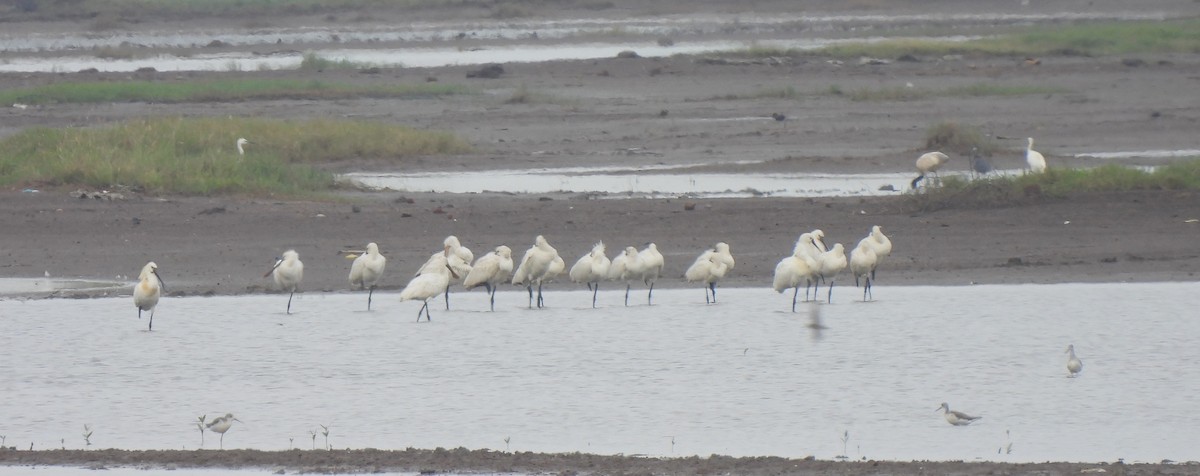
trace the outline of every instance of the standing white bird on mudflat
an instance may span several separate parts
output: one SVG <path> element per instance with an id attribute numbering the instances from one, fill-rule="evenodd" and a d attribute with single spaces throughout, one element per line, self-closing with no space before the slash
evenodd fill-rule
<path id="1" fill-rule="evenodd" d="M 450 266 L 446 256 L 442 254 L 437 254 L 424 264 L 418 273 L 405 287 L 400 294 L 400 301 L 413 300 L 423 300 L 423 305 L 418 311 L 418 323 L 423 312 L 429 322 L 431 320 L 428 300 L 444 293 L 452 280 L 459 278 Z"/>
<path id="2" fill-rule="evenodd" d="M 706 285 L 706 303 L 716 303 L 715 293 L 716 283 L 726 275 L 735 265 L 735 261 L 731 254 L 729 245 L 724 242 L 718 242 L 714 247 L 703 252 L 685 272 L 685 280 L 689 282 L 700 282 Z M 710 291 L 712 296 L 710 301 L 709 297 Z"/>
<path id="3" fill-rule="evenodd" d="M 919 174 L 911 183 L 911 187 L 915 189 L 920 181 L 925 179 L 926 175 L 932 174 L 935 178 L 936 182 L 940 185 L 940 177 L 937 171 L 950 159 L 947 155 L 939 151 L 922 154 L 917 160 L 915 164 Z"/>
<path id="4" fill-rule="evenodd" d="M 276 258 L 275 264 L 271 270 L 264 274 L 264 277 L 271 276 L 278 287 L 282 290 L 290 292 L 287 308 L 287 314 L 290 314 L 290 308 L 294 294 L 303 278 L 303 264 L 300 260 L 296 251 L 289 249 L 283 253 L 281 257 Z"/>
<path id="5" fill-rule="evenodd" d="M 206 424 L 206 425 L 209 430 L 220 434 L 220 449 L 223 449 L 223 436 L 231 427 L 233 422 L 236 421 L 240 422 L 242 421 L 234 417 L 231 413 L 228 413 L 224 416 L 215 418 Z"/>
<path id="6" fill-rule="evenodd" d="M 1066 350 L 1068 356 L 1067 367 L 1070 377 L 1075 377 L 1082 370 L 1083 366 L 1082 361 L 1076 356 L 1073 344 L 1070 344 Z"/>
<path id="7" fill-rule="evenodd" d="M 366 251 L 355 258 L 352 264 L 349 276 L 350 285 L 359 289 L 368 289 L 368 309 L 370 311 L 373 293 L 386 266 L 386 258 L 379 252 L 377 243 L 367 243 Z"/>
<path id="8" fill-rule="evenodd" d="M 960 412 L 950 410 L 948 403 L 944 402 L 934 411 L 944 411 L 944 416 L 947 422 L 956 426 L 964 426 L 970 424 L 983 417 L 977 416 L 973 416 Z"/>
<path id="9" fill-rule="evenodd" d="M 552 273 L 556 266 L 555 261 L 561 261 L 557 251 L 542 235 L 537 235 L 533 246 L 527 250 L 513 275 L 512 285 L 524 285 L 529 293 L 530 299 L 529 307 L 533 308 L 533 284 L 537 283 L 538 290 L 537 295 L 537 305 L 539 309 L 545 306 L 542 294 L 542 286 L 544 281 L 553 277 Z"/>
<path id="10" fill-rule="evenodd" d="M 1040 152 L 1033 150 L 1033 138 L 1029 137 L 1029 146 L 1025 148 L 1025 162 L 1029 164 L 1029 171 L 1038 174 L 1046 171 L 1046 157 Z"/>
<path id="11" fill-rule="evenodd" d="M 160 298 L 162 290 L 165 288 L 165 284 L 157 272 L 157 265 L 153 262 L 148 262 L 142 269 L 139 275 L 139 282 L 135 285 L 134 292 L 134 301 L 135 305 L 138 309 L 138 317 L 141 318 L 142 311 L 150 311 L 150 316 L 148 330 L 152 330 L 154 310 Z"/>
<path id="12" fill-rule="evenodd" d="M 792 255 L 784 258 L 775 266 L 772 288 L 778 293 L 790 288 L 794 289 L 792 303 L 792 312 L 794 312 L 800 284 L 805 284 L 807 298 L 807 286 L 812 284 L 818 276 L 819 266 L 814 258 L 797 245 Z"/>
<path id="13" fill-rule="evenodd" d="M 498 283 L 507 281 L 512 274 L 514 265 L 510 248 L 504 245 L 500 245 L 476 261 L 464 279 L 463 284 L 465 289 L 470 290 L 481 285 L 484 286 L 489 295 L 490 309 L 494 312 L 494 297 Z"/>
<path id="14" fill-rule="evenodd" d="M 855 249 L 851 251 L 849 259 L 849 266 L 854 277 L 856 287 L 860 286 L 860 278 L 864 279 L 864 294 L 863 301 L 869 301 L 871 297 L 871 292 L 874 270 L 877 267 L 878 257 L 874 249 L 869 243 L 869 237 L 861 241 Z"/>
<path id="15" fill-rule="evenodd" d="M 611 265 L 611 261 L 606 255 L 606 248 L 603 242 L 597 242 L 592 248 L 590 252 L 582 256 L 571 268 L 568 274 L 571 281 L 577 283 L 585 283 L 593 293 L 592 308 L 596 308 L 596 296 L 598 292 L 600 282 L 607 279 Z"/>

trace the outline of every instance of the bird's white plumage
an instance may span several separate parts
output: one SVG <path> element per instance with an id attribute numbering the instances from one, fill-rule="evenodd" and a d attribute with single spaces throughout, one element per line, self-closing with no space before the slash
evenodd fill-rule
<path id="1" fill-rule="evenodd" d="M 851 251 L 849 259 L 849 266 L 854 277 L 857 286 L 861 279 L 865 280 L 864 289 L 864 301 L 868 299 L 867 296 L 870 292 L 873 270 L 877 267 L 878 261 L 878 256 L 870 242 L 871 240 L 869 236 L 863 240 Z"/>
<path id="2" fill-rule="evenodd" d="M 1045 172 L 1047 166 L 1045 158 L 1040 152 L 1033 150 L 1034 141 L 1033 137 L 1029 137 L 1026 153 L 1026 159 L 1031 172 L 1036 173 L 1041 173 Z"/>
<path id="3" fill-rule="evenodd" d="M 781 293 L 787 289 L 797 289 L 801 285 L 813 283 L 817 275 L 818 266 L 815 260 L 797 246 L 792 255 L 784 258 L 778 262 L 775 268 L 772 287 L 776 292 Z"/>
<path id="4" fill-rule="evenodd" d="M 735 261 L 731 254 L 729 245 L 724 242 L 719 242 L 712 248 L 702 252 L 684 274 L 685 280 L 689 282 L 714 283 L 723 278 L 735 265 Z"/>
<path id="5" fill-rule="evenodd" d="M 590 251 L 579 258 L 571 268 L 568 275 L 572 282 L 582 284 L 594 284 L 607 279 L 611 265 L 611 261 L 606 255 L 606 248 L 603 242 L 599 242 L 594 245 Z"/>
<path id="6" fill-rule="evenodd" d="M 1069 374 L 1072 377 L 1076 376 L 1083 369 L 1083 362 L 1076 356 L 1073 344 L 1070 344 L 1066 351 L 1068 355 L 1067 367 Z"/>
<path id="7" fill-rule="evenodd" d="M 245 153 L 243 146 L 249 144 L 248 140 L 244 138 L 238 138 L 236 141 L 236 148 L 239 155 L 244 155 Z"/>
<path id="8" fill-rule="evenodd" d="M 415 300 L 427 300 L 445 292 L 450 283 L 452 275 L 446 256 L 440 253 L 434 255 L 422 268 L 420 272 L 407 284 L 400 294 L 400 301 Z"/>
<path id="9" fill-rule="evenodd" d="M 943 410 L 944 417 L 948 423 L 957 426 L 962 426 L 969 425 L 983 417 L 973 416 L 960 412 L 950 410 L 948 403 L 943 402 L 937 410 Z"/>
<path id="10" fill-rule="evenodd" d="M 163 283 L 157 272 L 157 264 L 154 262 L 148 262 L 142 269 L 139 275 L 139 282 L 135 285 L 134 292 L 134 302 L 139 311 L 139 319 L 142 311 L 150 311 L 150 323 L 148 328 L 152 329 L 152 325 L 154 310 L 160 298 L 163 286 Z"/>
<path id="11" fill-rule="evenodd" d="M 928 175 L 938 176 L 938 171 L 944 164 L 950 160 L 947 155 L 939 151 L 928 152 L 919 156 L 915 163 L 916 168 L 920 174 L 911 183 L 913 188 L 916 188 L 918 183 Z"/>
<path id="12" fill-rule="evenodd" d="M 299 257 L 298 253 L 294 250 L 289 249 L 282 254 L 271 274 L 275 283 L 281 290 L 294 292 L 303 279 L 303 264 Z"/>
<path id="13" fill-rule="evenodd" d="M 379 252 L 378 245 L 373 242 L 367 244 L 366 252 L 356 257 L 352 264 L 349 279 L 351 285 L 359 289 L 363 289 L 372 288 L 376 286 L 386 266 L 386 258 Z"/>
<path id="14" fill-rule="evenodd" d="M 463 280 L 463 285 L 467 290 L 486 284 L 493 287 L 498 284 L 508 280 L 512 273 L 514 265 L 510 248 L 504 245 L 500 245 L 490 252 L 476 260 L 470 271 Z"/>

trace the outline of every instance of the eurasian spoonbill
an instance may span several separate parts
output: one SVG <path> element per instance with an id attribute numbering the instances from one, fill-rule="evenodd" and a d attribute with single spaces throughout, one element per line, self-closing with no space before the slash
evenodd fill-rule
<path id="1" fill-rule="evenodd" d="M 545 280 L 551 278 L 555 265 L 556 260 L 561 261 L 556 249 L 550 245 L 543 235 L 537 235 L 533 246 L 527 250 L 513 275 L 512 284 L 517 285 L 524 285 L 529 293 L 530 299 L 529 307 L 533 308 L 533 284 L 537 283 L 537 305 L 540 309 L 545 306 L 542 294 L 542 286 Z"/>
<path id="2" fill-rule="evenodd" d="M 703 252 L 685 272 L 685 280 L 689 282 L 699 282 L 705 284 L 706 303 L 716 303 L 715 293 L 716 283 L 726 275 L 735 265 L 735 261 L 731 254 L 729 245 L 724 242 L 718 242 L 710 249 Z M 711 291 L 711 302 L 709 296 Z"/>
<path id="3" fill-rule="evenodd" d="M 418 323 L 423 311 L 428 321 L 431 321 L 428 300 L 444 293 L 450 284 L 452 279 L 457 279 L 458 277 L 450 266 L 446 254 L 436 254 L 425 263 L 415 277 L 409 281 L 400 294 L 400 301 L 413 300 L 423 300 L 423 305 L 418 311 Z"/>
<path id="4" fill-rule="evenodd" d="M 366 251 L 355 258 L 352 264 L 349 276 L 350 285 L 359 289 L 368 289 L 368 311 L 371 307 L 373 292 L 386 266 L 386 258 L 379 252 L 377 243 L 372 242 L 367 244 Z"/>
<path id="5" fill-rule="evenodd" d="M 277 258 L 273 268 L 264 275 L 263 277 L 272 276 L 277 286 L 282 290 L 290 292 L 287 308 L 287 314 L 290 314 L 290 307 L 294 294 L 303 278 L 303 264 L 300 260 L 297 251 L 289 249 Z"/>
<path id="6" fill-rule="evenodd" d="M 134 294 L 134 301 L 135 305 L 138 309 L 138 316 L 140 320 L 143 311 L 150 311 L 150 316 L 148 330 L 152 330 L 154 310 L 160 298 L 162 290 L 165 288 L 165 284 L 157 272 L 157 265 L 153 262 L 148 262 L 142 269 L 139 275 L 139 282 L 135 285 Z"/>
<path id="7" fill-rule="evenodd" d="M 925 179 L 926 175 L 933 175 L 938 185 L 940 185 L 940 177 L 937 171 L 950 159 L 947 155 L 939 151 L 924 153 L 916 160 L 915 164 L 919 174 L 911 183 L 911 187 L 915 189 L 921 180 Z"/>
<path id="8" fill-rule="evenodd" d="M 827 281 L 827 302 L 831 303 L 832 291 L 838 274 L 847 267 L 848 261 L 844 251 L 844 246 L 840 243 L 836 243 L 831 249 L 821 254 L 817 261 L 819 265 L 819 276 L 821 281 Z"/>
<path id="9" fill-rule="evenodd" d="M 484 286 L 489 295 L 490 305 L 491 310 L 494 311 L 494 295 L 499 283 L 507 281 L 512 274 L 514 266 L 511 249 L 504 245 L 500 245 L 490 252 L 476 260 L 471 269 L 464 279 L 463 284 L 464 288 L 469 290 L 479 286 Z"/>
<path id="10" fill-rule="evenodd" d="M 807 297 L 807 286 L 812 284 L 817 277 L 819 269 L 815 259 L 806 253 L 801 247 L 797 246 L 791 256 L 786 257 L 776 264 L 772 287 L 778 294 L 789 288 L 793 288 L 792 312 L 794 312 L 798 295 L 799 285 L 806 284 L 806 299 Z"/>
<path id="11" fill-rule="evenodd" d="M 603 242 L 597 242 L 592 248 L 590 252 L 582 256 L 571 268 L 568 274 L 571 281 L 577 283 L 585 283 L 589 290 L 593 291 L 592 307 L 596 308 L 596 296 L 598 292 L 600 282 L 607 279 L 611 264 L 611 260 L 606 255 L 606 248 Z"/>
<path id="12" fill-rule="evenodd" d="M 874 270 L 878 261 L 878 256 L 873 247 L 868 243 L 869 237 L 859 243 L 857 247 L 851 251 L 849 259 L 849 266 L 854 277 L 856 287 L 860 285 L 860 278 L 863 278 L 865 282 L 863 283 L 864 293 L 863 301 L 868 301 L 870 296 Z"/>

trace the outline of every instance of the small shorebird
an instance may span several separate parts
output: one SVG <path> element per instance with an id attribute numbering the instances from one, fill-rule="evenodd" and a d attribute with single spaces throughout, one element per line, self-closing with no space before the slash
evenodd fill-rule
<path id="1" fill-rule="evenodd" d="M 135 305 L 138 309 L 138 316 L 140 320 L 143 311 L 150 311 L 150 318 L 148 330 L 152 330 L 152 326 L 154 310 L 161 295 L 161 291 L 165 288 L 165 284 L 157 272 L 157 265 L 153 262 L 148 262 L 143 268 L 139 276 L 139 283 L 135 285 L 134 294 L 134 299 Z"/>
<path id="2" fill-rule="evenodd" d="M 271 270 L 264 274 L 264 278 L 269 276 L 273 277 L 274 281 L 281 290 L 285 290 L 290 292 L 287 308 L 287 313 L 290 314 L 290 306 L 295 292 L 303 277 L 303 264 L 300 260 L 296 251 L 289 249 L 282 254 L 282 256 L 277 258 L 275 263 Z"/>
<path id="3" fill-rule="evenodd" d="M 961 412 L 950 410 L 948 403 L 943 402 L 939 408 L 934 411 L 944 410 L 944 418 L 951 424 L 957 426 L 963 426 L 968 425 L 981 418 L 977 416 L 971 416 Z"/>
<path id="4" fill-rule="evenodd" d="M 230 413 L 228 413 L 222 417 L 216 417 L 206 424 L 209 430 L 220 434 L 220 449 L 223 449 L 223 436 L 231 427 L 234 421 L 242 422 L 239 420 Z"/>
<path id="5" fill-rule="evenodd" d="M 1069 355 L 1067 363 L 1067 368 L 1069 372 L 1069 377 L 1075 377 L 1081 371 L 1083 366 L 1082 362 L 1075 354 L 1073 343 L 1066 348 L 1066 353 Z"/>

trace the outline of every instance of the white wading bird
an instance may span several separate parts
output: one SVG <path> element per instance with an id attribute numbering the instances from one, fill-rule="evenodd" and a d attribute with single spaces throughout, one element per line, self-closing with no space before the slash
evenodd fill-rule
<path id="1" fill-rule="evenodd" d="M 350 285 L 359 289 L 368 289 L 368 310 L 371 309 L 372 296 L 386 265 L 386 258 L 379 252 L 377 243 L 367 243 L 366 251 L 355 258 L 352 264 L 349 276 Z"/>
<path id="2" fill-rule="evenodd" d="M 294 294 L 303 278 L 303 263 L 300 261 L 298 253 L 294 250 L 289 249 L 283 253 L 281 257 L 276 258 L 275 264 L 271 270 L 264 274 L 264 278 L 268 276 L 273 277 L 275 283 L 282 291 L 286 291 L 290 292 L 287 307 L 287 314 L 290 314 L 290 308 Z"/>
<path id="3" fill-rule="evenodd" d="M 150 311 L 150 316 L 148 330 L 152 330 L 154 310 L 158 302 L 165 284 L 157 273 L 157 265 L 153 262 L 148 262 L 142 269 L 139 275 L 139 282 L 135 285 L 134 294 L 134 301 L 135 305 L 138 309 L 138 316 L 140 320 L 143 311 Z"/>

